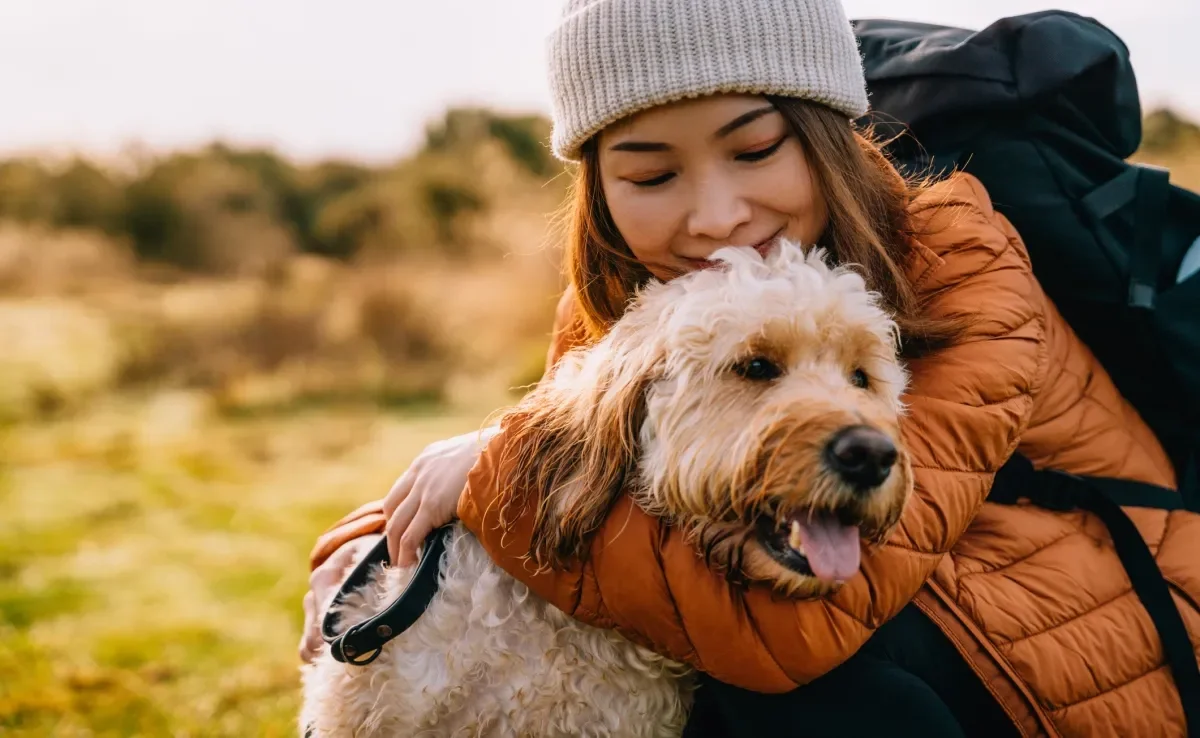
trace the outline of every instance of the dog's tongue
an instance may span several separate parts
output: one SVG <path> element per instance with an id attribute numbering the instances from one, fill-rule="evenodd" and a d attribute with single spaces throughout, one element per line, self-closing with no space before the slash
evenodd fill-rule
<path id="1" fill-rule="evenodd" d="M 857 525 L 848 526 L 831 517 L 810 518 L 804 517 L 794 520 L 803 543 L 804 553 L 815 577 L 827 582 L 845 582 L 858 572 L 861 559 L 859 529 Z"/>

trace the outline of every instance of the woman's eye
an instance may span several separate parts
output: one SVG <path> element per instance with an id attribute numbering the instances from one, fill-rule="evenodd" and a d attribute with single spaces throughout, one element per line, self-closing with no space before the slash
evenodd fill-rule
<path id="1" fill-rule="evenodd" d="M 781 148 L 787 137 L 785 136 L 773 144 L 765 148 L 754 151 L 746 152 L 737 156 L 736 159 L 740 161 L 753 162 L 761 161 L 771 156 Z"/>
<path id="2" fill-rule="evenodd" d="M 667 173 L 656 177 L 645 180 L 630 180 L 636 187 L 654 187 L 664 184 L 674 178 L 675 174 L 673 173 Z"/>

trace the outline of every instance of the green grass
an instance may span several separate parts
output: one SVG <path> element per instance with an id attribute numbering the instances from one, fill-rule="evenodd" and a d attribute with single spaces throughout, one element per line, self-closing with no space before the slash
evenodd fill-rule
<path id="1" fill-rule="evenodd" d="M 383 495 L 394 479 L 428 442 L 477 428 L 485 413 L 398 415 L 382 409 L 321 408 L 272 416 L 233 418 L 212 414 L 193 427 L 164 434 L 143 428 L 138 406 L 114 406 L 85 417 L 0 428 L 0 645 L 0 734 L 13 737 L 80 736 L 295 736 L 299 678 L 296 650 L 302 618 L 299 604 L 307 585 L 307 554 L 317 534 L 356 504 Z"/>

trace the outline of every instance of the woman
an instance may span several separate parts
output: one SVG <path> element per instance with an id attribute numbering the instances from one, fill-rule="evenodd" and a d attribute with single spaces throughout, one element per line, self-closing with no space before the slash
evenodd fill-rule
<path id="1" fill-rule="evenodd" d="M 571 286 L 560 302 L 548 367 L 567 349 L 604 333 L 638 283 L 696 268 L 720 245 L 757 246 L 779 235 L 825 245 L 840 261 L 857 263 L 899 317 L 912 379 L 904 436 L 914 460 L 916 489 L 893 538 L 835 596 L 813 601 L 784 601 L 756 588 L 738 592 L 705 566 L 682 536 L 620 499 L 582 559 L 535 573 L 526 566 L 533 512 L 500 523 L 499 512 L 523 491 L 496 487 L 506 433 L 497 427 L 427 448 L 383 501 L 356 510 L 322 537 L 313 553 L 313 589 L 306 598 L 310 652 L 319 607 L 355 559 L 386 529 L 393 560 L 411 564 L 425 535 L 457 514 L 502 567 L 574 618 L 619 632 L 705 673 L 696 713 L 721 717 L 729 733 L 797 735 L 1183 735 L 1183 711 L 1153 625 L 1135 597 L 1103 526 L 1090 515 L 984 504 L 993 474 L 1016 449 L 1041 466 L 1175 487 L 1172 469 L 1159 444 L 1040 290 L 1021 239 L 993 208 L 980 182 L 963 174 L 935 184 L 907 184 L 850 122 L 868 109 L 854 35 L 837 0 L 571 0 L 550 44 L 556 155 L 579 164 L 566 266 Z M 1200 636 L 1200 515 L 1131 509 L 1179 603 L 1195 643 Z"/>

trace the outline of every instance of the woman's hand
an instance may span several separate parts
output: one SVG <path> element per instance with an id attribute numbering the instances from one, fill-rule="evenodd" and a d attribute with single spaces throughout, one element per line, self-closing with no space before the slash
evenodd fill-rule
<path id="1" fill-rule="evenodd" d="M 429 445 L 413 462 L 407 471 L 397 480 L 383 502 L 383 511 L 388 520 L 386 530 L 390 560 L 397 566 L 411 566 L 417 562 L 417 553 L 427 537 L 433 530 L 453 520 L 470 471 L 486 444 L 500 430 L 497 425 L 482 430 L 465 434 Z"/>
<path id="2" fill-rule="evenodd" d="M 388 520 L 385 531 L 387 537 L 390 560 L 400 567 L 416 564 L 418 551 L 432 530 L 453 520 L 468 475 L 484 447 L 499 430 L 497 425 L 482 430 L 465 434 L 429 445 L 394 484 L 383 503 L 383 511 Z M 305 622 L 300 645 L 300 656 L 306 662 L 311 661 L 323 643 L 321 627 L 325 613 L 346 577 L 377 543 L 380 535 L 365 536 L 346 542 L 310 574 L 310 589 L 303 599 Z"/>
<path id="3" fill-rule="evenodd" d="M 341 585 L 356 565 L 370 552 L 381 536 L 376 534 L 350 540 L 341 546 L 310 574 L 310 589 L 303 598 L 304 623 L 299 650 L 301 659 L 305 662 L 311 661 L 324 643 L 321 632 L 324 615 Z"/>

